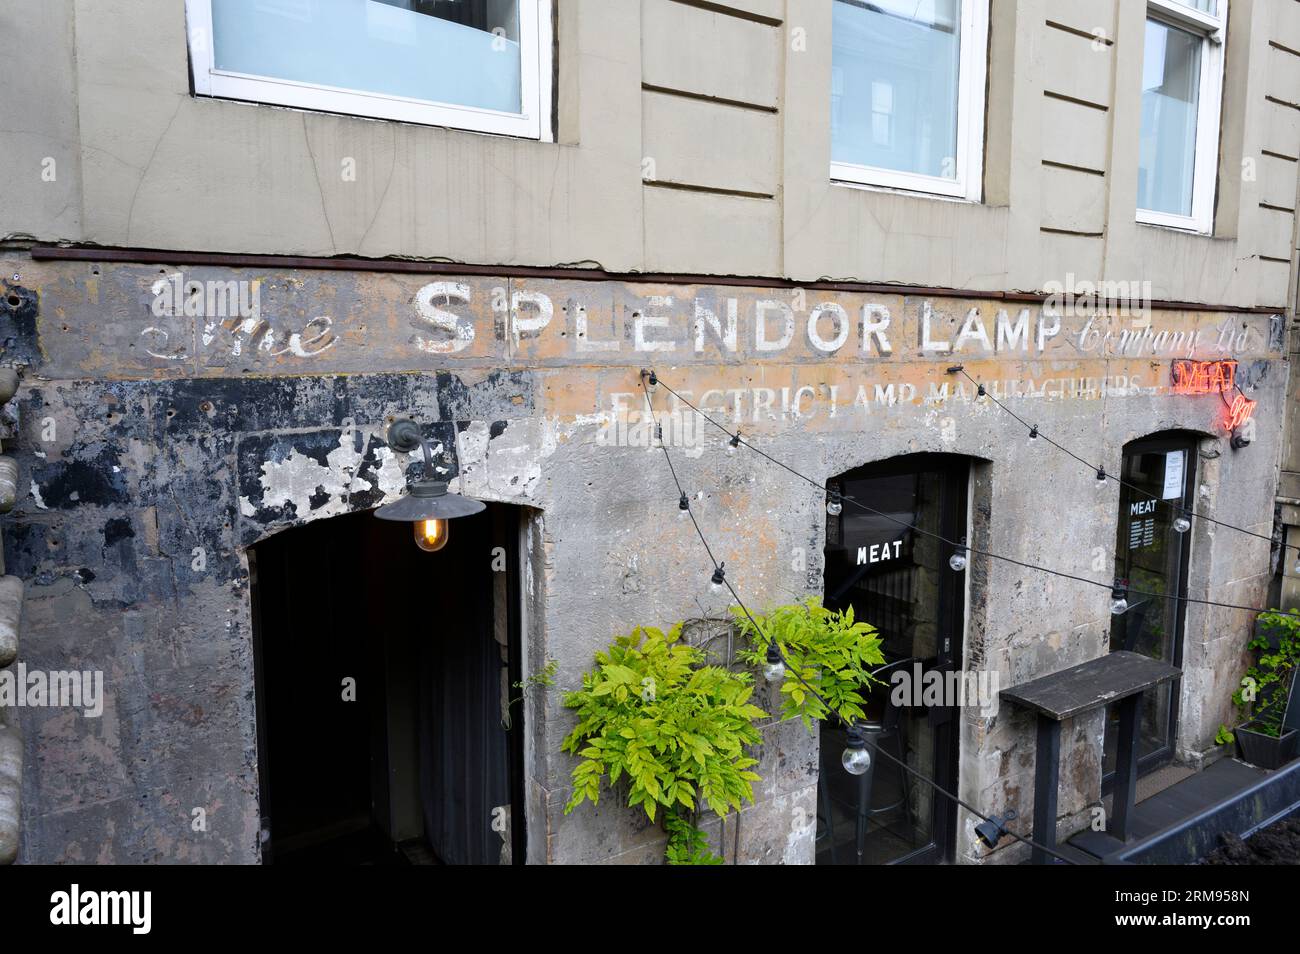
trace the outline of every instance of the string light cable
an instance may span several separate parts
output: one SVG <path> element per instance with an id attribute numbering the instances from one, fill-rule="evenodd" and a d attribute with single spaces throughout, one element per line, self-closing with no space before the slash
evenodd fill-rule
<path id="1" fill-rule="evenodd" d="M 804 677 L 798 668 L 791 665 L 783 647 L 776 641 L 769 638 L 759 625 L 717 560 L 692 510 L 688 507 L 686 511 L 714 569 L 713 584 L 725 587 L 748 621 L 769 647 L 769 666 L 776 663 L 770 656 L 771 648 L 775 647 L 785 671 L 791 673 L 803 686 L 831 714 L 834 710 L 825 699 Z M 856 737 L 898 767 L 968 812 L 985 822 L 1000 824 L 930 778 L 891 754 L 863 734 Z M 654 371 L 642 369 L 641 384 L 651 419 L 657 421 L 649 388 L 660 386 L 681 400 L 680 395 L 662 382 Z M 1066 864 L 1075 865 L 1079 862 L 1004 827 L 1006 834 L 1017 841 L 1048 854 Z M 689 500 L 672 461 L 667 445 L 658 440 L 681 500 Z M 736 433 L 730 436 L 739 444 L 756 450 Z M 656 423 L 656 434 L 661 433 Z"/>
<path id="2" fill-rule="evenodd" d="M 1000 554 L 949 538 L 873 508 L 859 500 L 840 492 L 834 497 L 837 502 L 851 504 L 866 512 L 887 520 L 903 528 L 937 540 L 954 548 L 1027 569 L 1112 591 L 1122 582 L 1127 595 L 1246 611 L 1256 614 L 1276 611 L 1278 615 L 1300 618 L 1300 612 L 1292 613 L 1269 610 L 1257 607 L 1198 598 L 1174 593 L 1163 593 L 1129 588 L 1126 582 L 1120 581 L 1105 582 L 1040 565 Z M 657 383 L 684 405 L 699 414 L 702 418 L 745 447 L 823 493 L 825 489 L 821 483 L 767 453 L 718 421 L 655 376 Z M 1098 480 L 1110 477 L 1102 467 L 1096 467 Z"/>
<path id="3" fill-rule="evenodd" d="M 1160 504 L 1171 507 L 1175 513 L 1175 523 L 1180 516 L 1185 520 L 1191 517 L 1196 517 L 1216 525 L 1281 546 L 1284 550 L 1293 549 L 1300 553 L 1300 544 L 1290 544 L 1213 517 L 1186 506 L 1180 500 L 1176 503 L 1171 500 L 1159 498 L 1150 492 L 1111 474 L 1105 474 L 1106 478 L 1116 481 L 1121 486 L 1150 500 L 1155 500 Z M 960 364 L 948 368 L 948 373 L 959 373 L 977 386 L 977 396 L 987 396 L 991 402 L 1029 430 L 1031 439 L 1040 439 L 1092 470 L 1100 474 L 1105 473 L 1103 466 L 1093 464 L 1040 431 L 1036 425 L 1032 425 L 991 393 Z M 1218 393 L 1227 407 L 1226 391 L 1221 389 Z M 1183 532 L 1191 527 L 1190 523 L 1185 527 L 1177 532 Z M 1233 386 L 1245 397 L 1238 384 Z"/>

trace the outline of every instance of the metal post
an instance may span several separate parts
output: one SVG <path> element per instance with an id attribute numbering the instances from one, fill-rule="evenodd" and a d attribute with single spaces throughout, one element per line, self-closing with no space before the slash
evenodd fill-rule
<path id="1" fill-rule="evenodd" d="M 1060 741 L 1060 723 L 1040 713 L 1037 720 L 1037 738 L 1035 762 L 1034 840 L 1038 845 L 1053 850 L 1056 845 L 1056 827 Z M 1034 864 L 1052 864 L 1052 857 L 1039 847 L 1033 847 L 1030 860 Z"/>
<path id="2" fill-rule="evenodd" d="M 863 723 L 861 727 L 865 735 L 872 739 L 868 749 L 872 757 L 868 770 L 859 778 L 857 825 L 855 832 L 856 864 L 863 865 L 867 828 L 872 811 L 871 806 L 874 784 L 874 774 L 877 766 L 878 754 L 878 743 L 881 733 L 881 725 L 872 723 Z"/>
<path id="3" fill-rule="evenodd" d="M 1121 841 L 1127 841 L 1129 820 L 1135 801 L 1136 792 L 1139 720 L 1138 716 L 1142 693 L 1138 692 L 1118 702 L 1119 717 L 1116 770 L 1112 806 L 1112 819 L 1108 827 L 1112 835 Z"/>

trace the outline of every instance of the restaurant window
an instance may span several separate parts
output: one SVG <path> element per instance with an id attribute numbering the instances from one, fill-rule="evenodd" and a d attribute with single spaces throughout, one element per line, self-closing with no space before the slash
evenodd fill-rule
<path id="1" fill-rule="evenodd" d="M 831 123 L 833 180 L 976 200 L 981 196 L 981 180 L 989 0 L 834 0 L 832 18 Z"/>
<path id="2" fill-rule="evenodd" d="M 1149 0 L 1145 28 L 1138 168 L 1137 221 L 1205 233 L 1211 232 L 1217 170 L 1223 71 L 1223 44 L 1228 0 Z"/>
<path id="3" fill-rule="evenodd" d="M 550 0 L 187 0 L 189 43 L 196 94 L 537 139 L 550 137 L 551 16 Z"/>
<path id="4" fill-rule="evenodd" d="M 1120 515 L 1116 545 L 1116 576 L 1127 583 L 1129 592 L 1126 612 L 1111 617 L 1110 651 L 1134 651 L 1178 668 L 1182 658 L 1191 531 L 1178 532 L 1173 525 L 1183 508 L 1191 511 L 1197 456 L 1195 437 L 1176 434 L 1136 441 L 1125 447 L 1120 490 Z M 1138 747 L 1139 770 L 1145 772 L 1172 760 L 1176 738 L 1178 689 L 1177 680 L 1144 694 L 1140 716 Z M 1117 746 L 1118 706 L 1108 709 L 1104 754 L 1107 782 L 1114 772 Z"/>

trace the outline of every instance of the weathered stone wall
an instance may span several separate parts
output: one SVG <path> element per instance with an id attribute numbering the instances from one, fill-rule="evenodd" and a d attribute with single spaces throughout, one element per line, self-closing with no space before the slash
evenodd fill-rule
<path id="1" fill-rule="evenodd" d="M 558 747 L 573 722 L 559 702 L 604 644 L 637 624 L 664 624 L 726 610 L 707 588 L 710 566 L 690 527 L 674 519 L 678 495 L 659 451 L 627 441 L 643 403 L 637 370 L 653 365 L 665 381 L 819 483 L 866 462 L 924 450 L 970 456 L 973 466 L 971 537 L 980 548 L 1097 580 L 1111 579 L 1119 490 L 1026 432 L 946 369 L 957 362 L 1055 439 L 1115 473 L 1126 441 L 1174 428 L 1202 433 L 1198 508 L 1230 523 L 1269 533 L 1286 382 L 1279 321 L 1267 315 L 1162 310 L 1129 319 L 1058 315 L 1033 303 L 857 293 L 851 290 L 649 285 L 388 272 L 246 269 L 36 261 L 7 254 L 0 323 L 6 363 L 23 367 L 17 444 L 20 500 L 4 541 L 8 569 L 28 584 L 23 661 L 33 669 L 103 670 L 106 702 L 98 719 L 67 708 L 17 709 L 25 737 L 22 858 L 28 861 L 257 861 L 258 855 L 256 725 L 245 548 L 283 527 L 377 505 L 400 491 L 407 462 L 382 442 L 390 419 L 411 415 L 460 458 L 439 457 L 464 494 L 532 507 L 525 575 L 528 671 L 558 661 L 557 689 L 534 697 L 527 768 L 530 860 L 637 862 L 661 857 L 660 833 L 610 800 L 563 815 L 571 760 Z M 742 597 L 757 608 L 820 593 L 825 516 L 822 493 L 751 454 L 724 455 L 719 431 L 672 450 L 696 515 Z M 1004 687 L 1107 651 L 1108 591 L 975 557 L 969 571 L 966 666 L 997 670 Z M 766 725 L 759 801 L 741 817 L 741 861 L 810 862 L 816 791 L 816 743 L 797 724 Z M 1191 759 L 1209 751 L 1237 675 L 1248 612 L 1189 608 L 1180 752 Z M 959 793 L 985 811 L 1032 810 L 1033 739 L 1029 721 L 1007 711 L 964 715 Z M 1260 606 L 1270 574 L 1268 542 L 1196 522 L 1190 595 Z M 1170 393 L 1172 359 L 1236 357 L 1240 384 L 1257 403 L 1253 444 L 1229 450 L 1219 396 Z M 1096 798 L 1100 767 L 1100 720 L 1078 724 L 1063 738 L 1063 830 Z M 257 314 L 185 314 L 186 282 L 257 282 Z M 981 856 L 964 818 L 958 854 Z M 191 831 L 193 808 L 207 809 L 208 831 Z M 730 848 L 736 829 L 708 829 Z M 656 407 L 674 410 L 661 388 Z"/>

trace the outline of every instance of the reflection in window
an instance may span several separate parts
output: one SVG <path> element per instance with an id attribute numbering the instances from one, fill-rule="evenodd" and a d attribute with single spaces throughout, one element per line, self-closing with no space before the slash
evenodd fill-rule
<path id="1" fill-rule="evenodd" d="M 215 69 L 336 89 L 514 113 L 521 112 L 519 0 L 211 0 Z"/>
<path id="2" fill-rule="evenodd" d="M 1201 60 L 1202 38 L 1150 18 L 1146 23 L 1142 90 L 1139 156 L 1138 205 L 1143 209 L 1187 216 L 1192 214 Z"/>
<path id="3" fill-rule="evenodd" d="M 837 114 L 832 139 L 832 160 L 837 162 L 951 179 L 956 177 L 961 6 L 959 0 L 837 0 L 833 8 L 833 67 L 837 85 Z"/>

